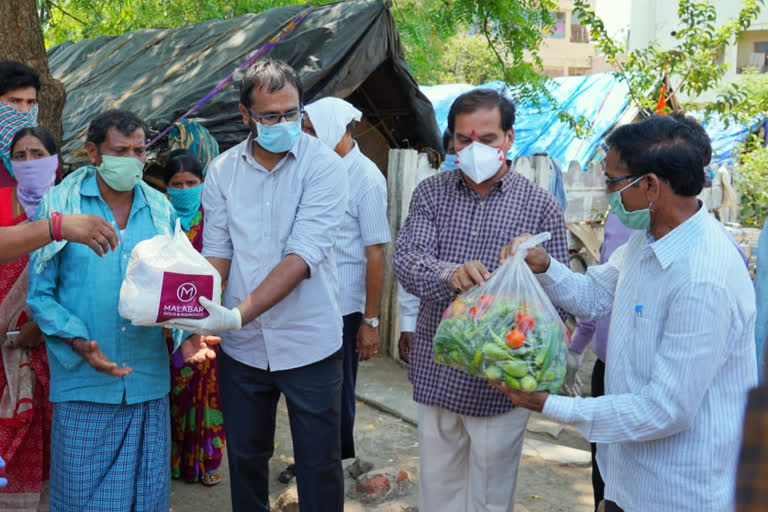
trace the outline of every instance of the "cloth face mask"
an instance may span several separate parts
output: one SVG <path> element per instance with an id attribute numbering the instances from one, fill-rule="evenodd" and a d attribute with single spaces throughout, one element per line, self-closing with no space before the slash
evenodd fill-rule
<path id="1" fill-rule="evenodd" d="M 103 155 L 101 164 L 98 168 L 98 172 L 107 185 L 114 190 L 123 192 L 131 190 L 142 181 L 144 164 L 136 158 L 128 157 L 119 157 Z"/>
<path id="2" fill-rule="evenodd" d="M 59 164 L 58 155 L 54 155 L 34 160 L 20 161 L 11 161 L 13 173 L 17 182 L 17 196 L 21 204 L 24 209 L 28 219 L 33 219 L 40 201 L 47 190 L 54 185 L 56 177 L 56 171 Z"/>
<path id="3" fill-rule="evenodd" d="M 9 173 L 13 176 L 12 165 L 10 159 L 10 148 L 13 138 L 17 131 L 23 128 L 37 126 L 38 105 L 36 105 L 27 113 L 22 113 L 10 105 L 0 102 L 0 157 L 4 163 Z"/>
<path id="4" fill-rule="evenodd" d="M 201 205 L 202 194 L 203 188 L 203 184 L 193 187 L 180 189 L 178 188 L 167 188 L 167 192 L 170 198 L 170 201 L 177 213 L 181 222 L 182 227 L 185 231 L 189 231 L 191 222 L 199 210 Z"/>

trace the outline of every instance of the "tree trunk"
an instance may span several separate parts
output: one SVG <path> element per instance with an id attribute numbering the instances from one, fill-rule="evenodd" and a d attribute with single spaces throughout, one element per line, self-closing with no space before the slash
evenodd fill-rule
<path id="1" fill-rule="evenodd" d="M 61 116 L 66 98 L 66 90 L 62 83 L 50 75 L 43 35 L 35 0 L 0 0 L 0 61 L 7 60 L 16 60 L 28 65 L 39 71 L 41 80 L 41 89 L 39 95 L 39 124 L 49 130 L 60 144 L 62 136 Z"/>

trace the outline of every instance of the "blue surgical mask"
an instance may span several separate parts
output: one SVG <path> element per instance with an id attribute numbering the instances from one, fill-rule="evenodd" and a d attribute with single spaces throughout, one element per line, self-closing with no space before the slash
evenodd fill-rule
<path id="1" fill-rule="evenodd" d="M 619 219 L 624 226 L 630 229 L 637 230 L 649 230 L 651 225 L 651 214 L 650 209 L 651 205 L 647 208 L 639 210 L 627 211 L 624 206 L 621 194 L 623 191 L 635 184 L 645 177 L 645 175 L 639 177 L 618 191 L 607 194 L 607 199 L 610 205 L 611 210 Z"/>
<path id="2" fill-rule="evenodd" d="M 188 188 L 167 188 L 167 192 L 170 198 L 170 201 L 177 213 L 181 222 L 182 227 L 185 231 L 189 231 L 191 222 L 194 218 L 200 209 L 203 189 L 203 183 L 197 186 Z"/>
<path id="3" fill-rule="evenodd" d="M 446 154 L 442 170 L 447 171 L 453 170 L 458 168 L 458 159 L 456 154 Z"/>
<path id="4" fill-rule="evenodd" d="M 301 134 L 301 118 L 294 121 L 286 121 L 271 125 L 265 125 L 256 121 L 257 133 L 256 142 L 264 149 L 272 153 L 283 153 L 288 151 L 292 148 L 299 138 Z"/>

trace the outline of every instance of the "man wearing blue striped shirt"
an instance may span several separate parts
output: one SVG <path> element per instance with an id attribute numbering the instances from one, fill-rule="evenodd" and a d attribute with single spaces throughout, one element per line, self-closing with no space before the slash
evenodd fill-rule
<path id="1" fill-rule="evenodd" d="M 376 165 L 362 153 L 351 135 L 353 124 L 361 120 L 362 113 L 351 104 L 339 98 L 326 97 L 306 106 L 303 130 L 316 137 L 340 156 L 348 177 L 349 197 L 344 218 L 336 240 L 337 267 L 339 274 L 341 312 L 343 316 L 344 376 L 342 391 L 341 451 L 342 459 L 355 458 L 353 433 L 355 412 L 355 386 L 359 360 L 367 360 L 377 353 L 379 345 L 378 318 L 384 272 L 385 246 L 391 239 L 387 213 L 387 188 L 385 178 Z"/>
<path id="2" fill-rule="evenodd" d="M 523 393 L 504 387 L 500 388 L 514 403 L 575 426 L 589 440 L 598 443 L 597 462 L 605 478 L 606 511 L 724 511 L 733 510 L 735 474 L 747 391 L 757 382 L 754 331 L 756 313 L 754 291 L 740 255 L 721 227 L 696 197 L 704 185 L 703 164 L 690 126 L 668 117 L 656 116 L 618 129 L 608 138 L 609 151 L 606 160 L 606 186 L 612 210 L 628 227 L 639 231 L 604 264 L 590 268 L 586 275 L 573 273 L 537 247 L 529 252 L 526 260 L 553 302 L 580 317 L 598 319 L 612 311 L 606 362 L 605 397 L 577 398 L 550 395 L 545 392 Z M 502 256 L 514 252 L 523 236 L 502 251 Z"/>

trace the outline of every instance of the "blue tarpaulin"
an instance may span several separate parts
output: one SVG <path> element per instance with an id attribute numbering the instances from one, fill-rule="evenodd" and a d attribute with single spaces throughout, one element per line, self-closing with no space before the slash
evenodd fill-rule
<path id="1" fill-rule="evenodd" d="M 585 138 L 577 138 L 575 132 L 567 123 L 560 121 L 555 110 L 549 102 L 543 101 L 540 107 L 527 104 L 518 104 L 515 125 L 515 141 L 509 155 L 511 161 L 520 156 L 530 156 L 536 153 L 546 153 L 558 162 L 563 169 L 567 169 L 571 161 L 578 161 L 583 171 L 592 158 L 601 141 L 614 126 L 627 107 L 630 99 L 628 88 L 625 82 L 612 73 L 602 73 L 593 75 L 555 78 L 550 83 L 549 90 L 563 109 L 575 116 L 583 116 L 593 127 Z M 762 117 L 747 124 L 732 122 L 727 125 L 717 116 L 712 116 L 709 120 L 702 122 L 712 141 L 712 165 L 717 166 L 732 162 L 740 144 L 765 121 Z M 421 90 L 433 104 L 437 123 L 441 132 L 446 129 L 448 112 L 453 101 L 461 94 L 476 88 L 469 84 L 444 84 L 432 86 L 420 86 Z M 504 83 L 496 81 L 476 86 L 480 88 L 490 88 L 507 93 L 512 98 L 515 94 Z M 703 113 L 695 113 L 697 118 L 702 119 Z"/>
<path id="2" fill-rule="evenodd" d="M 733 163 L 739 145 L 745 142 L 749 134 L 757 130 L 757 129 L 763 121 L 759 119 L 755 119 L 747 124 L 739 123 L 731 121 L 728 125 L 718 116 L 714 115 L 702 123 L 710 137 L 712 148 L 712 156 L 711 165 L 716 166 Z M 703 113 L 697 113 L 696 118 L 703 119 Z"/>
<path id="3" fill-rule="evenodd" d="M 543 101 L 539 107 L 526 104 L 518 105 L 515 126 L 515 141 L 509 154 L 510 160 L 520 156 L 529 156 L 535 153 L 546 153 L 553 158 L 565 169 L 572 160 L 578 161 L 583 169 L 590 160 L 605 133 L 610 130 L 627 107 L 629 100 L 628 89 L 625 82 L 609 72 L 587 76 L 564 77 L 552 79 L 549 89 L 561 107 L 575 116 L 583 116 L 592 126 L 590 133 L 583 139 L 577 138 L 575 132 L 569 125 L 558 118 L 557 112 L 550 103 Z M 453 101 L 461 94 L 475 88 L 468 84 L 445 84 L 433 86 L 421 86 L 421 90 L 432 102 L 440 131 L 446 130 L 448 112 Z M 481 88 L 492 88 L 499 91 L 508 90 L 504 83 L 496 81 L 477 86 Z"/>

